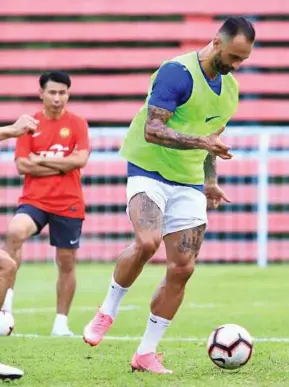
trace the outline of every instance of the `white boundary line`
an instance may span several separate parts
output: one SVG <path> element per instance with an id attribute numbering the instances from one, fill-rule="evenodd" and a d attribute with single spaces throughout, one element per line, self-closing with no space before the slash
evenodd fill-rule
<path id="1" fill-rule="evenodd" d="M 45 313 L 55 313 L 55 306 L 49 306 L 47 307 L 22 308 L 15 309 L 13 312 L 14 315 L 30 314 Z M 184 306 L 191 309 L 209 309 L 220 308 L 224 307 L 224 304 L 208 303 L 188 303 Z M 252 302 L 251 306 L 255 308 L 273 308 L 281 306 L 277 303 L 268 303 L 264 301 Z M 142 308 L 138 305 L 133 305 L 129 304 L 127 305 L 121 305 L 120 310 L 125 312 L 130 311 L 139 310 Z M 73 309 L 75 311 L 96 311 L 97 308 L 94 306 L 74 306 Z"/>
<path id="2" fill-rule="evenodd" d="M 46 313 L 52 312 L 50 313 L 55 313 L 56 311 L 55 307 L 40 307 L 38 308 L 22 308 L 16 309 L 13 311 L 13 315 L 24 314 L 29 314 Z M 72 310 L 79 311 L 96 311 L 97 308 L 94 306 L 76 306 L 72 308 L 74 309 Z M 131 311 L 135 310 L 140 309 L 140 307 L 136 305 L 123 305 L 119 307 L 121 311 Z"/>
<path id="3" fill-rule="evenodd" d="M 25 314 L 29 314 L 46 313 L 44 312 L 51 313 L 49 312 L 54 313 L 55 311 L 55 307 L 50 306 L 52 307 L 46 307 L 24 308 L 19 308 L 14 310 L 13 313 L 14 315 Z M 219 306 L 221 305 L 213 304 L 207 304 L 189 303 L 186 307 L 192 308 L 209 309 L 214 308 Z M 75 311 L 96 311 L 97 308 L 94 306 L 76 306 L 72 308 Z M 141 306 L 135 305 L 124 305 L 120 306 L 120 311 L 130 311 L 139 310 Z"/>
<path id="4" fill-rule="evenodd" d="M 52 307 L 46 307 L 24 308 L 19 308 L 14 310 L 13 313 L 15 315 L 29 314 L 46 313 L 54 313 L 55 311 L 55 307 L 50 306 Z M 208 303 L 188 303 L 187 306 L 188 308 L 199 309 L 210 309 L 222 306 L 218 304 Z M 72 308 L 75 311 L 96 311 L 97 308 L 94 306 L 76 306 Z M 120 311 L 125 311 L 123 312 L 138 310 L 140 309 L 140 306 L 136 305 L 123 305 L 121 306 L 120 307 Z"/>
<path id="5" fill-rule="evenodd" d="M 167 342 L 184 342 L 203 343 L 207 341 L 207 338 L 187 337 L 170 337 L 168 338 L 163 338 L 162 341 Z M 283 337 L 285 338 L 277 337 L 257 338 L 253 338 L 254 343 L 289 343 L 289 337 Z M 106 336 L 104 340 L 113 341 L 139 341 L 143 338 L 140 336 Z M 59 337 L 51 336 L 47 335 L 31 334 L 12 334 L 12 337 L 21 338 L 40 338 L 59 339 Z M 67 336 L 66 339 L 82 339 L 82 335 L 76 335 L 71 337 Z"/>
<path id="6" fill-rule="evenodd" d="M 209 309 L 216 308 L 221 306 L 220 304 L 208 303 L 189 303 L 185 305 L 186 307 L 196 309 Z"/>

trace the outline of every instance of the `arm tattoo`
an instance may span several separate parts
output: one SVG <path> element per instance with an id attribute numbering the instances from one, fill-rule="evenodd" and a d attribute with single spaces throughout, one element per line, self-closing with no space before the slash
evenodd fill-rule
<path id="1" fill-rule="evenodd" d="M 209 153 L 208 154 L 204 162 L 204 166 L 205 180 L 207 182 L 213 180 L 215 181 L 217 177 L 216 166 L 216 155 Z"/>
<path id="2" fill-rule="evenodd" d="M 181 233 L 178 248 L 179 253 L 185 254 L 189 253 L 193 253 L 194 258 L 197 258 L 200 248 L 204 238 L 205 228 L 206 230 L 206 224 L 204 224 L 192 229 L 184 230 Z"/>
<path id="3" fill-rule="evenodd" d="M 165 109 L 159 108 L 148 104 L 148 114 L 145 127 L 145 137 L 146 141 L 168 148 L 183 150 L 198 149 L 205 149 L 206 144 L 204 137 L 196 136 L 192 136 L 179 133 L 172 129 L 166 126 L 167 121 L 172 117 L 173 113 Z"/>
<path id="4" fill-rule="evenodd" d="M 131 199 L 129 206 L 130 216 L 135 227 L 139 230 L 159 230 L 161 234 L 162 228 L 163 216 L 161 211 L 159 207 L 144 193 L 139 193 Z"/>

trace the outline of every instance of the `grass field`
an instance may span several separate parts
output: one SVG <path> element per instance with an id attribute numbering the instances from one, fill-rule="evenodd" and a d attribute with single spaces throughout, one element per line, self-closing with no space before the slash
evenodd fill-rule
<path id="1" fill-rule="evenodd" d="M 148 266 L 142 275 L 124 299 L 123 308 L 107 339 L 97 348 L 92 348 L 84 344 L 81 338 L 50 338 L 50 333 L 54 316 L 56 270 L 52 264 L 43 265 L 24 265 L 19 274 L 16 288 L 14 316 L 16 320 L 15 334 L 20 334 L 26 337 L 9 337 L 1 338 L 1 361 L 24 369 L 27 375 L 22 379 L 8 384 L 11 386 L 48 387 L 155 387 L 177 387 L 208 386 L 212 387 L 255 386 L 289 386 L 289 283 L 288 279 L 289 267 L 284 265 L 262 269 L 252 266 L 206 266 L 200 265 L 189 285 L 183 306 L 158 349 L 166 354 L 165 365 L 174 370 L 174 375 L 158 376 L 145 373 L 130 373 L 129 362 L 145 329 L 151 294 L 166 269 L 162 266 Z M 242 325 L 257 339 L 268 339 L 264 341 L 256 340 L 254 353 L 250 362 L 242 369 L 237 372 L 227 372 L 216 368 L 207 356 L 205 339 L 216 326 L 230 322 Z M 105 295 L 113 265 L 83 264 L 78 266 L 78 288 L 70 316 L 71 328 L 77 335 L 81 335 L 83 327 L 93 315 L 95 305 L 100 303 Z M 288 338 L 279 342 L 268 340 L 272 338 Z M 27 337 L 28 334 L 38 334 L 40 337 Z"/>

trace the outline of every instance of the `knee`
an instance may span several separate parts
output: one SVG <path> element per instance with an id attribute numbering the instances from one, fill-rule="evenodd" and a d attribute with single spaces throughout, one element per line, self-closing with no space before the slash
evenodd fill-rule
<path id="1" fill-rule="evenodd" d="M 186 262 L 173 263 L 168 266 L 167 275 L 167 276 L 170 280 L 172 282 L 179 285 L 185 285 L 190 278 L 193 274 L 195 269 L 195 261 L 191 260 Z"/>
<path id="2" fill-rule="evenodd" d="M 56 263 L 57 261 L 58 268 L 61 273 L 64 274 L 70 273 L 74 271 L 75 265 L 75 251 L 73 250 L 65 250 L 58 252 L 57 251 Z"/>
<path id="3" fill-rule="evenodd" d="M 6 241 L 13 243 L 22 244 L 27 238 L 27 232 L 24 227 L 23 227 L 19 224 L 13 224 L 8 227 L 8 230 L 6 234 Z"/>
<path id="4" fill-rule="evenodd" d="M 137 239 L 136 240 L 136 248 L 138 251 L 138 256 L 142 259 L 140 260 L 148 261 L 155 253 L 158 249 L 161 243 L 161 236 L 152 236 L 154 235 L 145 236 L 139 235 Z"/>
<path id="5" fill-rule="evenodd" d="M 0 250 L 0 267 L 1 273 L 6 279 L 9 278 L 9 279 L 14 276 L 17 270 L 17 266 L 16 262 L 5 252 L 6 251 Z"/>

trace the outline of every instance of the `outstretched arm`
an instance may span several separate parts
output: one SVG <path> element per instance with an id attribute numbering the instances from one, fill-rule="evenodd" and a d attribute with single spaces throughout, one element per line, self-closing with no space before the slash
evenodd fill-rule
<path id="1" fill-rule="evenodd" d="M 0 128 L 0 141 L 7 139 L 14 136 L 11 136 L 12 128 L 13 130 L 12 125 L 7 126 L 1 127 Z"/>
<path id="2" fill-rule="evenodd" d="M 7 126 L 1 127 L 0 128 L 0 141 L 13 137 L 18 137 L 30 131 L 33 132 L 37 127 L 39 121 L 28 115 L 22 115 L 15 123 Z"/>

